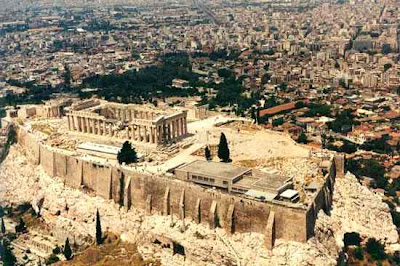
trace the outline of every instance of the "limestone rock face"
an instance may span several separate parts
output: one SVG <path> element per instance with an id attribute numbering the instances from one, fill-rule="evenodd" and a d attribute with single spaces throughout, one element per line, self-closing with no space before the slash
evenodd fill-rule
<path id="1" fill-rule="evenodd" d="M 119 234 L 124 241 L 136 243 L 139 251 L 144 258 L 159 258 L 163 265 L 336 265 L 336 259 L 345 232 L 357 231 L 362 235 L 379 239 L 388 244 L 395 244 L 398 237 L 386 205 L 382 202 L 381 198 L 359 184 L 355 177 L 350 175 L 336 181 L 333 199 L 333 209 L 330 216 L 320 212 L 315 228 L 315 236 L 306 243 L 302 243 L 277 240 L 274 248 L 271 252 L 264 247 L 264 234 L 252 233 L 227 235 L 223 229 L 213 230 L 202 224 L 198 225 L 189 219 L 185 221 L 186 231 L 181 231 L 183 225 L 177 216 L 172 217 L 156 215 L 147 216 L 143 211 L 131 208 L 128 212 L 113 202 L 99 197 L 92 197 L 79 190 L 70 189 L 57 179 L 48 177 L 41 167 L 33 165 L 27 161 L 22 150 L 13 146 L 9 155 L 0 167 L 0 204 L 17 204 L 29 201 L 38 207 L 43 198 L 41 209 L 42 217 L 56 237 L 64 241 L 66 237 L 79 244 L 91 243 L 95 235 L 95 220 L 96 208 L 100 212 L 103 230 Z M 156 244 L 149 240 L 150 235 L 160 235 L 184 246 L 186 258 Z"/>
<path id="2" fill-rule="evenodd" d="M 333 208 L 331 212 L 332 225 L 339 245 L 343 245 L 342 241 L 344 233 L 349 232 L 357 232 L 364 237 L 373 237 L 390 247 L 398 243 L 398 234 L 392 220 L 388 205 L 383 202 L 381 196 L 371 191 L 366 187 L 360 184 L 353 174 L 347 173 L 344 178 L 340 178 L 336 179 L 335 189 L 333 195 Z"/>

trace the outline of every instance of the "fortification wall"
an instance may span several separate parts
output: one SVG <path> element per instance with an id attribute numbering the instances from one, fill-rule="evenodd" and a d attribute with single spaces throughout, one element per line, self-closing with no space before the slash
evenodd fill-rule
<path id="1" fill-rule="evenodd" d="M 330 168 L 328 172 L 325 176 L 325 182 L 322 187 L 318 192 L 316 196 L 314 197 L 313 202 L 307 211 L 306 219 L 307 231 L 307 239 L 314 235 L 314 228 L 318 213 L 322 209 L 328 215 L 332 206 L 332 198 L 337 169 L 336 168 L 336 160 L 333 160 L 331 164 Z"/>
<path id="2" fill-rule="evenodd" d="M 274 213 L 274 233 L 272 237 L 303 242 L 312 236 L 317 213 L 321 208 L 330 207 L 329 199 L 330 195 L 325 194 L 332 192 L 334 169 L 334 164 L 327 182 L 315 198 L 315 203 L 308 209 L 294 208 L 284 204 L 264 203 L 233 196 L 233 195 L 210 189 L 179 180 L 166 178 L 162 176 L 152 176 L 138 173 L 120 166 L 103 165 L 86 160 L 47 146 L 35 141 L 35 136 L 23 129 L 19 129 L 18 134 L 19 144 L 24 147 L 33 163 L 40 164 L 49 176 L 58 176 L 69 186 L 75 188 L 85 188 L 93 191 L 96 195 L 107 199 L 111 199 L 124 206 L 128 209 L 132 207 L 142 209 L 149 213 L 159 213 L 165 215 L 173 213 L 182 219 L 186 218 L 202 223 L 208 224 L 212 227 L 219 226 L 224 228 L 229 232 L 265 232 L 269 215 Z M 324 187 L 330 187 L 329 191 Z"/>
<path id="3" fill-rule="evenodd" d="M 18 142 L 22 147 L 26 147 L 27 149 L 27 156 L 35 165 L 39 164 L 40 154 L 40 148 L 38 140 L 36 139 L 34 135 L 30 134 L 26 131 L 16 126 L 16 130 Z"/>

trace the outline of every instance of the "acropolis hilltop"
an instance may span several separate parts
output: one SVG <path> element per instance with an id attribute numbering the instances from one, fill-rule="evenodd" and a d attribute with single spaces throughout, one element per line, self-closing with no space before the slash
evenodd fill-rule
<path id="1" fill-rule="evenodd" d="M 71 265 L 212 266 L 400 265 L 400 3 L 392 0 L 300 0 L 288 1 L 266 0 L 33 0 L 0 0 L 0 265 Z"/>
<path id="2" fill-rule="evenodd" d="M 337 175 L 343 176 L 343 159 L 333 154 L 314 152 L 297 145 L 287 137 L 266 131 L 246 120 L 218 116 L 202 119 L 194 117 L 188 122 L 188 110 L 167 108 L 161 109 L 143 106 L 116 104 L 94 99 L 77 102 L 67 99 L 61 101 L 40 105 L 21 106 L 7 111 L 9 115 L 3 119 L 3 126 L 11 122 L 15 125 L 20 145 L 26 148 L 34 163 L 41 165 L 50 176 L 62 178 L 67 186 L 89 189 L 95 194 L 115 201 L 127 208 L 143 208 L 149 214 L 156 212 L 169 216 L 172 209 L 179 210 L 178 215 L 183 219 L 189 218 L 200 223 L 208 223 L 212 228 L 221 226 L 229 232 L 259 232 L 265 234 L 265 246 L 272 248 L 276 238 L 303 242 L 312 237 L 316 215 L 321 208 L 327 211 L 331 208 L 332 188 Z M 210 147 L 214 158 L 216 151 L 214 138 L 218 138 L 220 131 L 227 135 L 232 149 L 232 164 L 204 160 L 204 146 Z M 140 155 L 140 163 L 120 166 L 116 160 L 119 145 L 126 140 L 131 141 Z M 242 145 L 252 149 L 260 140 L 260 134 L 271 143 L 278 139 L 279 155 L 275 156 L 273 150 L 257 150 L 258 156 L 250 156 Z M 44 113 L 40 110 L 48 106 L 59 112 Z M 124 187 L 119 186 L 123 180 Z"/>

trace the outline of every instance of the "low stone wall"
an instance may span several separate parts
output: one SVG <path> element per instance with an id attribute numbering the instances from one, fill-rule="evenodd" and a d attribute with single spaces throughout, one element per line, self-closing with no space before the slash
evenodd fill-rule
<path id="1" fill-rule="evenodd" d="M 121 166 L 104 165 L 76 157 L 63 150 L 58 150 L 40 143 L 33 134 L 28 132 L 23 128 L 18 128 L 18 135 L 19 143 L 26 151 L 29 159 L 35 164 L 40 164 L 49 176 L 59 176 L 67 185 L 73 188 L 84 188 L 91 191 L 98 196 L 115 201 L 128 209 L 133 207 L 142 209 L 149 213 L 159 213 L 165 215 L 174 214 L 183 219 L 189 218 L 197 222 L 208 224 L 212 228 L 219 226 L 224 228 L 229 232 L 251 232 L 266 233 L 266 237 L 270 238 L 266 243 L 273 243 L 275 238 L 304 242 L 313 235 L 313 230 L 316 218 L 316 212 L 327 204 L 326 189 L 322 189 L 315 198 L 315 204 L 310 208 L 295 208 L 283 203 L 264 203 L 237 197 L 227 193 L 206 188 L 186 182 L 161 176 L 152 176 L 138 173 Z M 330 177 L 324 187 L 332 187 L 331 178 Z"/>

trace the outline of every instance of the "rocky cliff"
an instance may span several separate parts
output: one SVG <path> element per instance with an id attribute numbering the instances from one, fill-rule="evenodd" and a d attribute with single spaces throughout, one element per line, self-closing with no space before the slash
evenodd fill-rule
<path id="1" fill-rule="evenodd" d="M 397 241 L 398 236 L 391 221 L 387 206 L 382 202 L 381 198 L 359 184 L 353 176 L 348 174 L 345 178 L 336 180 L 333 209 L 330 217 L 321 212 L 316 225 L 315 237 L 304 243 L 277 241 L 272 252 L 264 248 L 264 236 L 260 234 L 235 234 L 229 237 L 222 229 L 212 230 L 206 226 L 197 224 L 189 220 L 185 222 L 186 230 L 182 231 L 182 222 L 176 217 L 168 217 L 156 215 L 147 216 L 141 211 L 133 209 L 128 212 L 114 203 L 98 197 L 93 197 L 80 191 L 68 188 L 59 180 L 51 178 L 45 174 L 42 168 L 30 164 L 20 148 L 13 146 L 6 160 L 0 165 L 0 204 L 17 204 L 30 201 L 34 205 L 42 205 L 42 217 L 58 238 L 69 237 L 78 243 L 82 243 L 95 234 L 95 213 L 97 208 L 101 214 L 103 229 L 119 234 L 126 241 L 137 243 L 140 253 L 146 258 L 159 258 L 165 265 L 226 265 L 230 264 L 243 265 L 336 265 L 336 258 L 339 251 L 344 232 L 356 231 L 363 235 L 378 238 L 393 246 Z M 169 238 L 185 247 L 186 258 L 180 255 L 173 255 L 171 251 L 151 242 L 151 235 L 160 235 Z"/>

